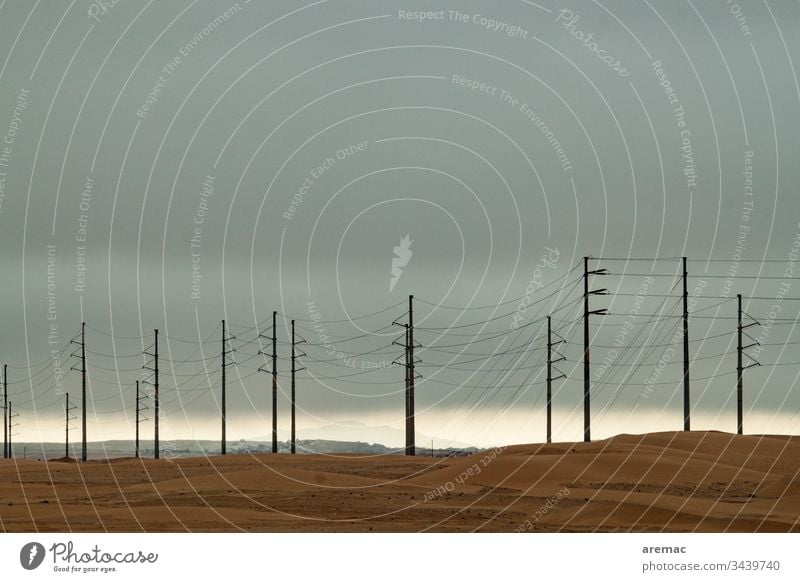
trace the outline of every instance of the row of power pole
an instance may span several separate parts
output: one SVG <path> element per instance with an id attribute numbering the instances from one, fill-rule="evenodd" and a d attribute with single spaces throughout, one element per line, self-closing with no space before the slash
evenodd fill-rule
<path id="1" fill-rule="evenodd" d="M 589 319 L 591 315 L 607 315 L 607 309 L 589 310 L 589 299 L 590 295 L 608 295 L 607 289 L 589 290 L 589 277 L 609 274 L 606 268 L 589 270 L 590 257 L 584 257 L 584 390 L 584 442 L 591 442 L 591 396 Z M 746 334 L 745 329 L 761 324 L 742 310 L 742 295 L 738 293 L 737 358 L 737 434 L 743 434 L 743 370 L 760 364 L 751 357 L 752 363 L 743 366 L 743 360 L 746 349 L 759 345 L 758 341 Z M 687 258 L 682 256 L 682 303 L 683 307 L 682 320 L 683 362 L 683 427 L 686 432 L 691 430 L 690 358 L 689 351 L 689 306 Z M 549 443 L 551 438 L 551 381 L 565 376 L 552 377 L 551 365 L 558 360 L 551 360 L 551 348 L 561 342 L 552 343 L 551 334 L 550 319 L 548 316 L 548 369 L 547 392 L 547 438 Z M 742 336 L 746 336 L 753 342 L 745 345 Z M 750 319 L 750 323 L 743 324 L 743 315 Z"/>
<path id="2" fill-rule="evenodd" d="M 277 352 L 277 311 L 273 311 L 272 318 L 272 335 L 259 334 L 259 339 L 266 339 L 271 340 L 272 346 L 271 353 L 264 350 L 259 350 L 258 355 L 267 357 L 271 355 L 271 366 L 269 367 L 263 365 L 258 368 L 258 372 L 269 373 L 272 379 L 272 452 L 278 453 L 278 437 L 277 404 L 278 387 Z M 306 368 L 298 365 L 298 359 L 308 355 L 297 347 L 307 341 L 297 334 L 295 328 L 295 320 L 291 320 L 291 343 L 290 370 L 291 378 L 290 401 L 290 454 L 296 454 L 297 437 L 296 428 L 296 373 Z"/>
<path id="3" fill-rule="evenodd" d="M 396 360 L 394 364 L 403 365 L 405 372 L 405 454 L 412 456 L 416 454 L 415 433 L 415 380 L 420 377 L 414 369 L 419 361 L 414 352 L 421 345 L 414 341 L 413 295 L 408 296 L 408 322 L 392 322 L 404 329 L 404 339 L 393 343 L 404 347 L 403 364 Z M 610 274 L 605 268 L 589 270 L 590 256 L 584 259 L 584 353 L 584 442 L 591 442 L 590 315 L 607 315 L 607 309 L 590 309 L 589 298 L 593 295 L 608 295 L 607 288 L 590 290 L 590 277 Z M 140 457 L 139 438 L 139 424 L 147 420 L 141 413 L 149 408 L 141 403 L 146 399 L 153 399 L 154 445 L 154 458 L 159 459 L 159 331 L 155 329 L 153 346 L 144 351 L 145 356 L 150 358 L 143 367 L 151 373 L 144 382 L 152 387 L 152 395 L 140 393 L 140 381 L 136 382 L 136 424 L 135 457 Z M 745 350 L 758 345 L 758 341 L 747 334 L 745 330 L 760 323 L 742 310 L 742 296 L 738 294 L 737 353 L 737 433 L 743 433 L 743 371 L 760 364 L 751 357 L 751 363 L 744 365 Z M 691 427 L 688 276 L 686 257 L 682 261 L 683 297 L 682 333 L 683 345 L 683 406 L 684 430 L 689 431 Z M 552 329 L 551 318 L 547 316 L 546 440 L 552 442 L 552 383 L 567 376 L 553 366 L 566 358 L 555 348 L 566 341 Z M 81 461 L 87 461 L 87 380 L 85 323 L 81 323 L 80 334 L 70 341 L 78 348 L 71 354 L 80 361 L 72 369 L 81 372 Z M 296 373 L 306 368 L 297 366 L 297 359 L 307 355 L 296 347 L 307 342 L 295 332 L 295 320 L 291 320 L 291 429 L 290 452 L 296 454 Z M 278 453 L 277 408 L 277 312 L 273 311 L 271 337 L 259 333 L 259 339 L 270 339 L 272 343 L 272 366 L 268 369 L 262 366 L 257 369 L 272 375 L 272 453 Z M 226 455 L 227 408 L 226 377 L 229 355 L 235 351 L 230 344 L 235 337 L 228 334 L 225 320 L 222 320 L 221 381 L 221 453 Z M 8 397 L 7 366 L 3 366 L 3 458 L 12 457 L 12 430 L 17 425 L 12 420 L 20 415 L 13 412 Z M 68 392 L 65 407 L 65 455 L 69 456 L 70 421 L 79 418 L 71 414 L 77 407 L 71 406 Z M 259 350 L 258 355 L 268 356 L 267 351 Z M 752 343 L 743 344 L 745 335 Z M 749 323 L 743 323 L 744 316 L 750 319 Z"/>
<path id="4" fill-rule="evenodd" d="M 230 364 L 230 355 L 237 350 L 230 345 L 236 338 L 227 331 L 226 319 L 221 322 L 222 329 L 221 348 L 221 390 L 220 397 L 221 431 L 220 452 L 223 456 L 227 453 L 227 368 Z M 152 374 L 143 382 L 152 386 L 154 433 L 154 458 L 158 459 L 160 451 L 159 430 L 159 333 L 157 328 L 154 332 L 154 344 L 143 353 L 150 360 L 142 367 Z M 269 338 L 272 342 L 272 368 L 268 370 L 262 365 L 257 371 L 272 373 L 272 453 L 278 453 L 277 406 L 278 383 L 277 378 L 277 312 L 273 311 L 272 336 L 259 335 L 259 339 Z M 297 366 L 297 360 L 306 355 L 296 347 L 307 341 L 302 338 L 298 339 L 295 329 L 295 321 L 291 320 L 291 453 L 296 454 L 296 387 L 295 374 L 305 368 Z M 140 393 L 138 380 L 136 386 L 136 435 L 135 456 L 139 458 L 139 423 L 148 420 L 139 414 L 146 409 L 140 402 L 152 396 Z M 267 356 L 266 352 L 260 349 L 257 354 Z"/>

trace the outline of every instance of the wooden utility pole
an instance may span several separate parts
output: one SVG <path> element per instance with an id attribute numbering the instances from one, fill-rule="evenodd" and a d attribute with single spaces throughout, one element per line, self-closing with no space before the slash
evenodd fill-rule
<path id="1" fill-rule="evenodd" d="M 222 339 L 221 362 L 221 454 L 226 455 L 226 354 L 225 321 L 223 318 L 222 323 Z"/>
<path id="2" fill-rule="evenodd" d="M 158 329 L 154 329 L 154 334 L 154 406 L 154 458 L 159 460 L 160 456 L 159 414 L 160 410 L 159 383 L 159 361 L 158 338 Z"/>
<path id="3" fill-rule="evenodd" d="M 259 339 L 270 339 L 272 344 L 271 360 L 272 364 L 271 369 L 267 369 L 265 365 L 259 366 L 258 371 L 264 373 L 270 372 L 272 379 L 272 453 L 278 453 L 277 424 L 277 390 L 278 386 L 277 377 L 277 311 L 273 311 L 272 316 L 272 335 L 270 336 L 260 333 L 258 335 Z M 259 349 L 257 354 L 266 357 L 269 355 L 264 349 Z"/>
<path id="4" fill-rule="evenodd" d="M 413 295 L 409 295 L 408 348 L 408 407 L 406 429 L 406 455 L 415 456 L 415 367 L 414 344 L 413 303 Z"/>
<path id="5" fill-rule="evenodd" d="M 738 321 L 737 326 L 737 434 L 743 434 L 743 366 L 742 315 L 742 298 L 741 294 L 737 294 L 737 304 L 738 302 L 737 317 Z"/>
<path id="6" fill-rule="evenodd" d="M 295 419 L 296 421 L 295 406 L 295 398 L 296 394 L 295 375 L 296 371 L 295 364 L 295 321 L 294 318 L 291 322 L 291 412 L 290 410 L 291 421 L 290 454 L 296 454 L 296 441 L 295 443 L 296 434 Z"/>
<path id="7" fill-rule="evenodd" d="M 278 453 L 278 438 L 277 415 L 277 393 L 278 389 L 277 374 L 277 312 L 273 310 L 273 316 L 272 327 L 273 331 L 272 342 L 272 453 Z"/>
<path id="8" fill-rule="evenodd" d="M 589 319 L 590 315 L 606 315 L 607 309 L 589 310 L 589 295 L 602 295 L 607 294 L 607 289 L 589 290 L 589 275 L 604 275 L 608 274 L 607 269 L 598 269 L 590 271 L 588 267 L 589 256 L 584 258 L 584 371 L 584 442 L 591 442 L 591 429 L 590 422 L 591 418 L 590 409 L 591 404 L 590 397 L 590 370 Z"/>
<path id="9" fill-rule="evenodd" d="M 87 397 L 86 393 L 87 385 L 87 374 L 85 348 L 85 322 L 82 322 L 81 331 L 81 356 L 82 368 L 81 372 L 82 384 L 82 460 L 83 462 L 87 461 L 88 454 L 87 453 Z"/>
<path id="10" fill-rule="evenodd" d="M 690 421 L 691 406 L 690 397 L 690 379 L 689 356 L 689 328 L 688 289 L 688 280 L 687 258 L 683 256 L 682 260 L 683 272 L 683 365 L 684 387 L 683 393 L 684 415 L 684 431 L 690 431 L 691 422 Z"/>
<path id="11" fill-rule="evenodd" d="M 296 358 L 305 356 L 305 353 L 297 349 L 297 344 L 305 343 L 304 338 L 297 342 L 295 331 L 295 320 L 291 320 L 291 433 L 290 454 L 296 454 L 296 380 L 295 378 L 296 372 L 306 369 L 302 367 L 298 368 L 296 364 Z"/>
<path id="12" fill-rule="evenodd" d="M 69 458 L 69 393 L 64 394 L 66 398 L 65 411 L 65 458 Z"/>
<path id="13" fill-rule="evenodd" d="M 9 438 L 9 431 L 8 427 L 9 423 L 8 410 L 8 393 L 7 370 L 7 365 L 4 364 L 3 369 L 3 409 L 4 439 L 3 458 L 9 458 L 8 442 Z"/>
<path id="14" fill-rule="evenodd" d="M 407 449 L 410 444 L 408 428 L 408 425 L 411 413 L 410 398 L 410 359 L 409 326 L 407 322 L 404 326 L 405 335 L 404 342 L 405 352 L 404 356 L 405 360 L 405 365 L 404 369 L 405 375 L 405 392 L 404 396 L 405 404 L 405 414 L 406 426 L 405 445 Z"/>
<path id="15" fill-rule="evenodd" d="M 135 384 L 136 385 L 135 408 L 135 458 L 140 458 L 140 398 L 139 381 L 137 380 Z"/>
<path id="16" fill-rule="evenodd" d="M 589 442 L 591 438 L 590 433 L 590 365 L 589 342 L 589 296 L 588 279 L 589 275 L 588 266 L 588 257 L 584 257 L 584 315 L 583 319 L 584 327 L 584 441 Z"/>
<path id="17" fill-rule="evenodd" d="M 12 435 L 11 424 L 12 420 L 11 407 L 11 402 L 7 402 L 6 406 L 8 413 L 8 437 L 7 441 L 8 449 L 8 458 L 13 458 Z"/>

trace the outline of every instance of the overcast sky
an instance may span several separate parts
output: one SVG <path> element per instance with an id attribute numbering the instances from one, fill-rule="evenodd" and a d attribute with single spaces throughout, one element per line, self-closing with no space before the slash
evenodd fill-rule
<path id="1" fill-rule="evenodd" d="M 403 353 L 393 344 L 413 293 L 421 361 L 416 396 L 419 437 L 479 445 L 540 440 L 544 437 L 544 316 L 553 311 L 554 325 L 567 340 L 554 402 L 555 439 L 581 438 L 582 329 L 579 325 L 581 256 L 608 257 L 591 263 L 613 273 L 592 283 L 613 293 L 592 298 L 592 308 L 609 307 L 614 316 L 592 318 L 594 436 L 681 428 L 680 262 L 618 261 L 622 258 L 689 257 L 689 293 L 697 297 L 691 324 L 694 427 L 735 430 L 736 293 L 743 293 L 746 312 L 763 323 L 747 331 L 765 346 L 754 356 L 763 366 L 745 371 L 746 432 L 800 433 L 796 316 L 800 289 L 790 257 L 800 228 L 798 79 L 800 6 L 792 2 L 532 2 L 517 0 L 498 2 L 125 2 L 7 2 L 0 3 L 0 239 L 3 280 L 0 361 L 9 363 L 9 394 L 21 413 L 18 440 L 61 439 L 64 390 L 78 403 L 79 375 L 71 371 L 68 343 L 86 320 L 91 392 L 90 440 L 132 437 L 133 386 L 156 327 L 162 332 L 162 438 L 217 438 L 222 318 L 236 337 L 228 391 L 229 439 L 261 437 L 270 432 L 269 376 L 258 372 L 273 309 L 279 311 L 280 437 L 288 435 L 289 319 L 308 342 L 298 379 L 298 435 L 402 443 L 403 371 L 388 364 Z"/>

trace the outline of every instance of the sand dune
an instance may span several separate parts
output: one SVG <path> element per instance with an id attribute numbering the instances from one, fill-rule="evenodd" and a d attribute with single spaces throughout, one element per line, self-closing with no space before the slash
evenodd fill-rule
<path id="1" fill-rule="evenodd" d="M 0 528 L 5 531 L 567 531 L 800 531 L 800 437 L 731 435 L 717 432 L 679 432 L 620 436 L 592 443 L 556 443 L 549 445 L 516 445 L 467 457 L 448 459 L 398 456 L 240 455 L 153 461 L 128 459 L 85 462 L 0 460 Z"/>

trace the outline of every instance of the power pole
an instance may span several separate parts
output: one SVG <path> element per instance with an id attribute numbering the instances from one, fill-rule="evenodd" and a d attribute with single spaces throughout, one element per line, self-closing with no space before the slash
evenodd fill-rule
<path id="1" fill-rule="evenodd" d="M 74 338 L 71 340 L 71 344 L 79 345 L 80 355 L 77 355 L 77 351 L 71 355 L 80 358 L 80 368 L 71 367 L 72 370 L 77 370 L 81 372 L 82 400 L 81 410 L 82 428 L 82 444 L 81 461 L 86 463 L 87 457 L 87 398 L 86 394 L 87 380 L 86 364 L 85 345 L 85 322 L 81 323 L 80 341 Z"/>
<path id="2" fill-rule="evenodd" d="M 407 425 L 406 430 L 407 436 L 406 455 L 415 456 L 415 387 L 415 369 L 414 346 L 413 302 L 413 295 L 409 295 L 408 349 L 409 351 L 408 376 L 409 374 L 408 406 Z"/>
<path id="3" fill-rule="evenodd" d="M 414 456 L 416 451 L 415 440 L 415 418 L 414 387 L 415 379 L 420 377 L 415 371 L 415 365 L 419 360 L 414 357 L 414 347 L 422 347 L 413 340 L 413 295 L 409 295 L 408 323 L 401 323 L 396 320 L 391 323 L 404 328 L 404 340 L 402 344 L 399 340 L 392 341 L 392 345 L 402 346 L 404 350 L 404 364 L 399 363 L 399 357 L 393 361 L 393 365 L 403 366 L 405 371 L 405 410 L 406 416 L 405 437 L 405 455 Z"/>
<path id="4" fill-rule="evenodd" d="M 69 393 L 66 393 L 65 416 L 65 458 L 69 458 L 69 404 Z"/>
<path id="5" fill-rule="evenodd" d="M 7 365 L 4 364 L 3 369 L 3 392 L 4 436 L 3 458 L 9 458 L 9 449 L 8 444 L 9 436 L 8 423 L 9 425 L 8 410 L 7 369 Z"/>
<path id="6" fill-rule="evenodd" d="M 272 321 L 272 335 L 269 336 L 259 332 L 258 339 L 269 339 L 272 343 L 272 349 L 271 353 L 272 365 L 269 370 L 263 365 L 258 368 L 258 371 L 264 373 L 270 373 L 272 377 L 272 453 L 278 453 L 277 426 L 277 389 L 278 385 L 277 378 L 277 312 L 273 310 Z M 269 353 L 263 349 L 259 349 L 258 355 L 268 357 Z"/>
<path id="7" fill-rule="evenodd" d="M 295 320 L 291 320 L 291 409 L 291 441 L 290 450 L 291 454 L 296 454 L 296 385 L 295 376 L 296 372 L 305 369 L 304 367 L 296 368 L 296 358 L 306 356 L 304 352 L 297 350 L 297 345 L 307 341 L 303 339 L 297 342 L 295 332 Z"/>
<path id="8" fill-rule="evenodd" d="M 565 340 L 556 334 L 560 339 L 554 343 L 552 337 L 551 317 L 547 315 L 547 331 L 548 335 L 547 342 L 547 360 L 546 407 L 547 420 L 546 423 L 546 443 L 552 443 L 552 382 L 558 379 L 565 378 L 566 375 L 557 370 L 558 375 L 553 377 L 553 364 L 565 360 L 564 356 L 557 352 L 559 358 L 553 359 L 553 348 L 558 345 L 564 343 Z"/>
<path id="9" fill-rule="evenodd" d="M 146 394 L 141 395 L 139 382 L 137 379 L 136 384 L 136 395 L 135 418 L 135 458 L 140 458 L 140 423 L 148 419 L 141 416 L 141 412 L 148 408 L 141 405 L 141 401 L 150 397 Z"/>
<path id="10" fill-rule="evenodd" d="M 221 361 L 221 454 L 226 455 L 226 336 L 226 324 L 224 318 L 222 321 L 222 338 Z"/>
<path id="11" fill-rule="evenodd" d="M 684 393 L 683 397 L 684 403 L 684 431 L 690 431 L 690 414 L 691 410 L 690 399 L 690 382 L 689 359 L 689 350 L 688 323 L 689 319 L 688 302 L 688 280 L 687 258 L 683 256 L 682 260 L 683 272 L 683 364 L 684 386 Z"/>
<path id="12" fill-rule="evenodd" d="M 277 408 L 277 392 L 278 388 L 277 375 L 277 323 L 276 325 L 277 312 L 273 310 L 273 317 L 272 356 L 272 452 L 277 454 L 278 450 Z"/>
<path id="13" fill-rule="evenodd" d="M 742 338 L 742 298 L 741 294 L 737 294 L 737 302 L 738 306 L 737 313 L 737 399 L 737 434 L 742 434 L 743 424 L 743 360 L 742 347 L 743 343 Z"/>
<path id="14" fill-rule="evenodd" d="M 591 439 L 590 434 L 590 366 L 589 343 L 589 300 L 588 277 L 588 257 L 584 257 L 584 357 L 584 441 L 588 443 Z"/>
<path id="15" fill-rule="evenodd" d="M 154 329 L 154 342 L 151 353 L 145 350 L 144 354 L 152 359 L 152 366 L 144 365 L 143 369 L 148 370 L 153 373 L 152 378 L 152 382 L 148 380 L 144 381 L 153 387 L 154 417 L 154 459 L 160 459 L 159 418 L 160 405 L 159 394 L 159 357 L 158 340 L 159 334 L 158 329 Z"/>
<path id="16" fill-rule="evenodd" d="M 159 383 L 159 368 L 158 331 L 156 328 L 154 331 L 154 388 L 154 458 L 159 460 L 160 456 L 159 418 L 160 410 Z"/>
<path id="17" fill-rule="evenodd" d="M 86 364 L 85 345 L 85 322 L 82 322 L 81 331 L 81 356 L 82 368 L 81 372 L 82 384 L 82 460 L 83 462 L 87 461 L 87 400 L 86 396 L 87 378 Z"/>
<path id="18" fill-rule="evenodd" d="M 608 274 L 607 269 L 599 269 L 590 271 L 588 267 L 589 256 L 584 257 L 584 377 L 584 442 L 591 442 L 590 413 L 590 358 L 589 335 L 589 315 L 605 315 L 608 310 L 604 309 L 589 311 L 589 295 L 602 295 L 607 294 L 607 289 L 602 289 L 589 291 L 589 275 L 604 275 Z"/>
<path id="19" fill-rule="evenodd" d="M 738 305 L 737 316 L 738 323 L 737 328 L 737 434 L 743 434 L 743 371 L 748 368 L 761 365 L 755 360 L 747 366 L 743 366 L 743 355 L 744 350 L 760 344 L 757 340 L 748 335 L 748 337 L 754 342 L 747 345 L 743 345 L 743 336 L 746 335 L 743 330 L 756 325 L 760 325 L 760 323 L 748 315 L 753 321 L 747 325 L 743 325 L 743 314 L 746 315 L 742 309 L 742 295 L 737 293 L 737 301 Z"/>
<path id="20" fill-rule="evenodd" d="M 410 358 L 409 327 L 408 323 L 404 324 L 405 338 L 404 337 L 405 345 L 405 366 L 404 370 L 405 374 L 405 392 L 404 396 L 405 402 L 405 411 L 406 427 L 405 444 L 407 450 L 410 445 L 410 441 L 408 429 L 408 424 L 411 417 L 411 411 L 410 392 L 411 388 L 410 379 Z"/>
<path id="21" fill-rule="evenodd" d="M 296 429 L 295 422 L 296 418 L 295 409 L 295 398 L 296 394 L 295 375 L 296 371 L 295 360 L 296 356 L 295 345 L 295 321 L 293 318 L 291 321 L 291 414 L 291 426 L 290 449 L 290 454 L 296 454 L 296 444 L 295 440 L 296 436 Z"/>
<path id="22" fill-rule="evenodd" d="M 69 448 L 69 433 L 71 429 L 70 425 L 70 421 L 77 418 L 70 413 L 78 408 L 74 406 L 70 406 L 69 393 L 65 393 L 66 400 L 65 409 L 65 457 L 68 458 L 70 457 Z"/>
<path id="23" fill-rule="evenodd" d="M 221 375 L 221 454 L 226 455 L 226 376 L 227 356 L 231 353 L 236 350 L 229 347 L 230 340 L 235 339 L 234 336 L 228 336 L 226 330 L 226 322 L 223 318 L 222 323 Z"/>

